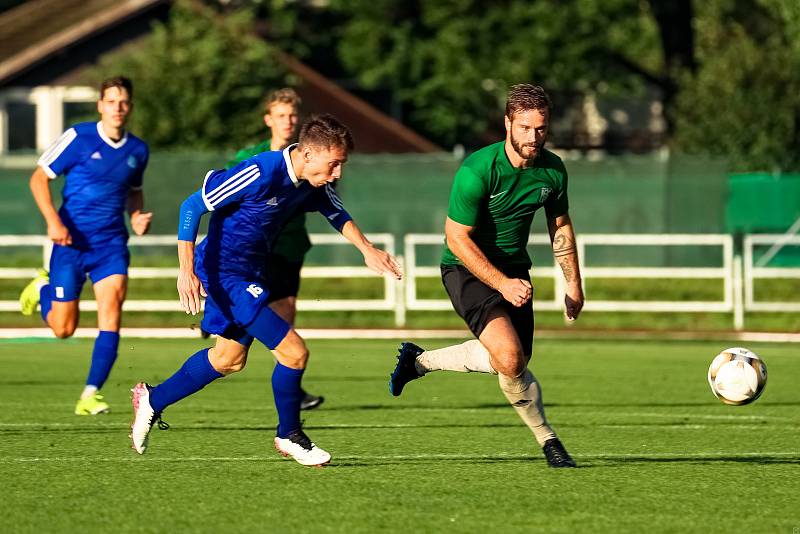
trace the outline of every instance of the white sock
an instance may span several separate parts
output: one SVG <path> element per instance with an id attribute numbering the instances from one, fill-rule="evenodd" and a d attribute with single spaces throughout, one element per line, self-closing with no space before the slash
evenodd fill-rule
<path id="1" fill-rule="evenodd" d="M 97 386 L 91 385 L 86 385 L 80 397 L 81 400 L 84 399 L 88 398 L 96 394 L 98 390 Z"/>
<path id="2" fill-rule="evenodd" d="M 493 374 L 498 374 L 492 367 L 489 353 L 479 340 L 475 339 L 461 344 L 424 352 L 416 358 L 416 368 L 419 374 L 423 375 L 430 371 L 445 370 L 461 372 L 477 372 Z"/>
<path id="3" fill-rule="evenodd" d="M 499 381 L 500 387 L 506 397 L 521 418 L 533 433 L 540 447 L 548 440 L 557 436 L 548 425 L 544 412 L 540 387 L 530 370 L 526 368 L 521 375 L 514 377 L 499 375 Z"/>

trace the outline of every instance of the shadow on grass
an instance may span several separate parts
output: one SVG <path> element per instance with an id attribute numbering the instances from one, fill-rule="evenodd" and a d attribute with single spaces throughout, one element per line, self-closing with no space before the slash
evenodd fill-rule
<path id="1" fill-rule="evenodd" d="M 686 464 L 707 465 L 723 463 L 737 463 L 759 465 L 800 465 L 800 456 L 788 456 L 768 455 L 760 456 L 728 454 L 713 457 L 700 455 L 693 457 L 689 455 L 685 456 L 672 456 L 668 455 L 658 456 L 638 456 L 634 455 L 614 458 L 592 457 L 585 458 L 594 467 L 617 467 L 634 464 L 651 464 L 655 463 L 668 464 Z"/>

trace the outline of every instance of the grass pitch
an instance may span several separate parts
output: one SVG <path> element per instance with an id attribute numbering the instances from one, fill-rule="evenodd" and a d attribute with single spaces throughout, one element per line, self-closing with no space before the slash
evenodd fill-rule
<path id="1" fill-rule="evenodd" d="M 271 358 L 263 347 L 253 348 L 248 367 L 168 409 L 163 417 L 173 426 L 169 431 L 154 430 L 147 455 L 138 457 L 130 448 L 126 430 L 131 416 L 128 390 L 136 380 L 162 381 L 204 342 L 198 341 L 123 339 L 118 362 L 104 391 L 113 413 L 91 418 L 71 415 L 88 367 L 91 341 L 0 341 L 0 466 L 2 523 L 5 532 L 709 532 L 796 532 L 800 526 L 800 400 L 797 387 L 800 359 L 797 346 L 751 344 L 769 366 L 769 381 L 763 397 L 749 407 L 724 406 L 712 396 L 705 379 L 708 363 L 723 346 L 711 343 L 537 341 L 533 369 L 543 386 L 547 415 L 581 468 L 549 470 L 539 449 L 490 376 L 435 373 L 409 385 L 401 398 L 390 397 L 385 382 L 394 362 L 395 341 L 309 341 L 313 359 L 304 383 L 309 391 L 327 396 L 322 408 L 305 414 L 307 433 L 334 456 L 332 465 L 323 469 L 304 468 L 279 456 L 271 446 L 276 422 L 270 388 Z M 420 343 L 430 349 L 448 344 L 439 340 Z"/>

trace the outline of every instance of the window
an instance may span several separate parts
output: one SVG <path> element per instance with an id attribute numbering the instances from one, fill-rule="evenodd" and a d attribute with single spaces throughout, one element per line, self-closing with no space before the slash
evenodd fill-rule
<path id="1" fill-rule="evenodd" d="M 36 151 L 36 107 L 34 103 L 18 102 L 11 101 L 6 104 L 6 110 L 8 118 L 8 151 Z"/>

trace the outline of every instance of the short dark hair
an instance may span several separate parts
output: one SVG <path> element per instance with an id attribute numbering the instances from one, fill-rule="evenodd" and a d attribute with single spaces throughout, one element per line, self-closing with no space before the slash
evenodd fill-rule
<path id="1" fill-rule="evenodd" d="M 513 118 L 514 114 L 521 111 L 538 110 L 546 110 L 549 112 L 551 108 L 551 100 L 545 91 L 541 86 L 529 84 L 517 84 L 510 87 L 508 94 L 505 113 L 506 117 Z"/>
<path id="2" fill-rule="evenodd" d="M 133 99 L 133 83 L 129 78 L 122 76 L 115 76 L 102 81 L 100 87 L 100 99 L 102 99 L 106 90 L 113 87 L 123 88 L 127 90 L 129 98 Z"/>
<path id="3" fill-rule="evenodd" d="M 333 147 L 345 148 L 348 152 L 353 150 L 354 146 L 352 134 L 348 128 L 337 119 L 329 114 L 311 115 L 301 126 L 298 141 L 300 146 L 314 146 L 329 149 Z"/>

